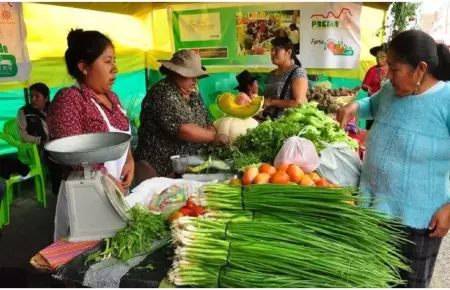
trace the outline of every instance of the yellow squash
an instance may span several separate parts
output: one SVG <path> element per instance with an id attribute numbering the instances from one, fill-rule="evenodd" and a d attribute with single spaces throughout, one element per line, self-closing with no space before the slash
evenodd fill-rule
<path id="1" fill-rule="evenodd" d="M 243 106 L 236 103 L 235 100 L 236 97 L 230 92 L 226 92 L 218 96 L 217 101 L 219 107 L 226 115 L 238 118 L 244 119 L 249 118 L 259 113 L 262 107 L 264 102 L 264 98 L 260 96 L 253 98 L 250 104 L 246 106 Z"/>

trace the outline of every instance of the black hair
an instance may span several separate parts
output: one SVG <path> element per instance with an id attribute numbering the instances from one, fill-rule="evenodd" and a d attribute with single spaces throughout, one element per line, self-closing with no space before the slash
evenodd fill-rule
<path id="1" fill-rule="evenodd" d="M 168 76 L 173 73 L 172 71 L 161 65 L 159 69 L 159 72 L 163 75 Z"/>
<path id="2" fill-rule="evenodd" d="M 295 64 L 300 67 L 302 67 L 302 65 L 300 61 L 295 54 L 295 51 L 294 46 L 291 40 L 287 37 L 275 37 L 271 42 L 272 46 L 275 47 L 281 48 L 286 50 L 290 50 L 292 51 L 291 55 L 291 59 L 293 59 Z"/>
<path id="3" fill-rule="evenodd" d="M 49 98 L 50 96 L 50 90 L 48 86 L 43 83 L 35 83 L 29 87 L 29 88 L 30 91 L 34 90 L 40 93 L 45 97 Z"/>
<path id="4" fill-rule="evenodd" d="M 81 29 L 72 29 L 67 36 L 68 47 L 65 53 L 65 61 L 69 74 L 78 81 L 82 82 L 84 77 L 82 72 L 78 69 L 78 63 L 82 61 L 88 65 L 92 64 L 105 50 L 108 45 L 113 46 L 112 41 L 105 35 L 98 31 L 85 31 Z"/>
<path id="5" fill-rule="evenodd" d="M 389 45 L 388 49 L 394 52 L 396 59 L 409 65 L 414 68 L 418 66 L 420 62 L 424 62 L 428 65 L 428 70 L 437 80 L 450 80 L 450 50 L 443 44 L 437 44 L 433 38 L 425 32 L 418 30 L 409 30 L 400 33 L 393 38 Z"/>
<path id="6" fill-rule="evenodd" d="M 294 30 L 298 30 L 298 28 L 295 23 L 291 23 L 289 26 L 290 28 Z"/>

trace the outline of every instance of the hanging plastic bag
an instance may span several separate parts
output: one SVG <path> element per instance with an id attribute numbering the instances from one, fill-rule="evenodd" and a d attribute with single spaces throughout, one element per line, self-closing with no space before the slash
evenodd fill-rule
<path id="1" fill-rule="evenodd" d="M 309 173 L 317 169 L 320 163 L 320 160 L 314 145 L 311 141 L 297 136 L 295 136 L 287 139 L 280 150 L 275 158 L 274 163 L 275 166 L 286 164 L 293 164 L 299 166 L 304 172 Z"/>
<path id="2" fill-rule="evenodd" d="M 343 186 L 358 187 L 361 171 L 361 161 L 358 155 L 345 143 L 336 143 L 330 144 L 323 142 L 322 143 L 327 147 L 320 152 L 320 165 L 317 171 L 320 175 L 324 177 L 332 183 Z"/>

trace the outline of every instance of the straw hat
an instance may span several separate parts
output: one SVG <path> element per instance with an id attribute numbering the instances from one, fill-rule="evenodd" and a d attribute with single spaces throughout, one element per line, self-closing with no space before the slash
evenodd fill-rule
<path id="1" fill-rule="evenodd" d="M 181 50 L 173 54 L 171 60 L 158 60 L 162 65 L 169 70 L 174 72 L 184 77 L 201 78 L 209 76 L 205 69 L 201 64 L 201 59 L 198 53 L 191 50 Z"/>

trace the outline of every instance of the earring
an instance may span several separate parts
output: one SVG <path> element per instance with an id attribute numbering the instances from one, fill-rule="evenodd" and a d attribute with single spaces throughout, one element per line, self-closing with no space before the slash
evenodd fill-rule
<path id="1" fill-rule="evenodd" d="M 88 74 L 87 70 L 83 70 L 83 74 L 86 75 Z"/>
<path id="2" fill-rule="evenodd" d="M 416 95 L 420 87 L 421 83 L 419 80 L 416 84 L 416 87 L 413 93 L 415 95 Z"/>

